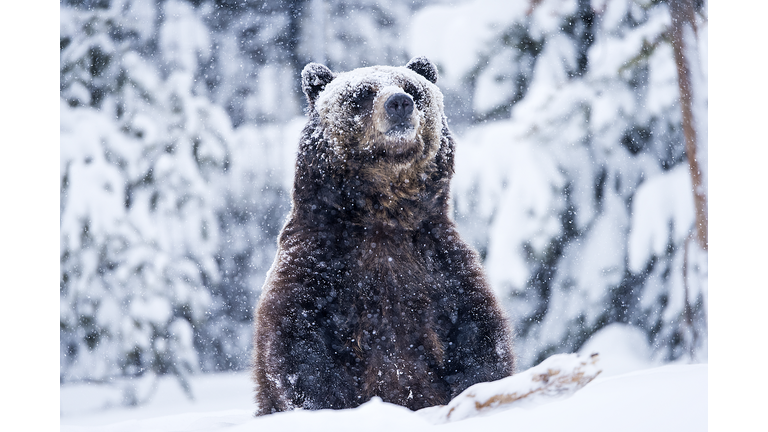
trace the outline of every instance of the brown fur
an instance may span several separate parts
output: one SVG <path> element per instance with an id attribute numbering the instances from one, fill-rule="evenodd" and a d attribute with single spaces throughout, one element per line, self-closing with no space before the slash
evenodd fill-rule
<path id="1" fill-rule="evenodd" d="M 309 122 L 304 130 L 297 159 L 292 211 L 279 239 L 279 249 L 257 308 L 253 372 L 260 415 L 292 409 L 350 408 L 376 397 L 414 409 L 445 403 L 475 382 L 499 379 L 512 374 L 513 362 L 508 325 L 483 275 L 477 254 L 460 239 L 450 215 L 449 184 L 453 169 L 453 142 L 442 111 L 442 95 L 433 84 L 437 77 L 432 64 L 422 58 L 405 68 L 376 67 L 338 76 L 320 65 L 308 65 L 303 74 L 303 87 L 309 102 Z M 397 90 L 411 95 L 415 108 L 407 118 L 390 117 L 384 103 Z M 415 133 L 392 133 L 413 128 Z"/>

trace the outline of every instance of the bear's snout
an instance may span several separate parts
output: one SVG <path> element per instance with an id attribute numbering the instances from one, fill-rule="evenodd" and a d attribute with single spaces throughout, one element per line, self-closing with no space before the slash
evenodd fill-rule
<path id="1" fill-rule="evenodd" d="M 401 153 L 409 148 L 406 143 L 416 144 L 415 139 L 419 132 L 420 120 L 413 98 L 399 87 L 389 86 L 380 90 L 373 108 L 374 128 L 386 141 L 380 143 L 396 153 Z"/>
<path id="2" fill-rule="evenodd" d="M 414 103 L 412 98 L 408 94 L 402 93 L 397 93 L 389 97 L 385 103 L 385 110 L 393 123 L 402 123 L 408 120 L 413 112 L 414 108 Z"/>

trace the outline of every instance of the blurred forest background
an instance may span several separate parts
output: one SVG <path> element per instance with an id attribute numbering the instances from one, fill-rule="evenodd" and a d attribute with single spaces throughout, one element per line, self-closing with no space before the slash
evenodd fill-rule
<path id="1" fill-rule="evenodd" d="M 425 55 L 438 65 L 449 123 L 457 138 L 456 174 L 452 185 L 455 216 L 464 237 L 479 250 L 493 286 L 512 319 L 519 369 L 525 369 L 556 353 L 577 351 L 593 333 L 612 323 L 624 323 L 644 335 L 656 361 L 707 360 L 707 0 L 61 0 L 60 9 L 60 382 L 111 382 L 116 379 L 174 374 L 184 386 L 189 374 L 244 369 L 249 367 L 253 310 L 276 249 L 276 237 L 289 210 L 294 154 L 304 119 L 299 74 L 306 62 L 318 61 L 338 72 L 375 64 L 404 65 L 412 56 Z M 125 402 L 140 403 L 144 395 L 134 387 Z"/>

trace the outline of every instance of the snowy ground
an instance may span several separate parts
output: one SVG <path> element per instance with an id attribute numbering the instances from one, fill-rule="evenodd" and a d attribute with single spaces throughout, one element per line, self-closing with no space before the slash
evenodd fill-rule
<path id="1" fill-rule="evenodd" d="M 568 398 L 539 398 L 522 406 L 446 424 L 435 424 L 423 413 L 414 413 L 404 408 L 374 400 L 356 409 L 339 411 L 300 411 L 253 418 L 252 384 L 247 373 L 208 375 L 197 376 L 191 382 L 196 401 L 187 399 L 179 385 L 171 379 L 161 380 L 154 398 L 147 404 L 137 408 L 115 407 L 119 395 L 115 389 L 92 385 L 74 385 L 61 387 L 60 420 L 62 432 L 89 431 L 119 432 L 124 431 L 179 431 L 326 430 L 362 430 L 370 431 L 489 430 L 503 429 L 550 431 L 580 430 L 599 431 L 707 431 L 707 364 L 677 364 L 657 366 L 647 360 L 647 346 L 633 329 L 614 324 L 604 329 L 585 345 L 582 353 L 601 352 L 599 365 L 603 371 L 596 379 Z"/>

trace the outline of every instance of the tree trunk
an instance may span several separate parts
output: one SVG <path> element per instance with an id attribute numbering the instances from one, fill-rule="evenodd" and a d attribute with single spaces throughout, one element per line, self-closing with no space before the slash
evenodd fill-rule
<path id="1" fill-rule="evenodd" d="M 699 164 L 700 159 L 697 155 L 697 135 L 695 115 L 702 114 L 694 112 L 693 106 L 694 92 L 692 80 L 692 68 L 698 67 L 687 53 L 691 53 L 696 47 L 696 32 L 693 0 L 668 0 L 672 22 L 671 35 L 678 75 L 683 130 L 693 189 L 696 217 L 696 239 L 703 250 L 708 250 L 708 227 L 707 188 L 706 179 Z"/>

